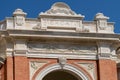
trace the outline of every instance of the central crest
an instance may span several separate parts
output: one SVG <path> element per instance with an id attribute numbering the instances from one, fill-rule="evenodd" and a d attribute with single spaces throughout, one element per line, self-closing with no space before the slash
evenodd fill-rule
<path id="1" fill-rule="evenodd" d="M 76 13 L 70 9 L 70 7 L 66 4 L 62 2 L 58 2 L 54 4 L 53 5 L 50 10 L 49 10 L 45 13 L 52 14 L 61 14 L 64 15 L 62 14 L 67 15 L 76 15 Z"/>
<path id="2" fill-rule="evenodd" d="M 54 4 L 53 4 L 51 8 L 47 11 L 44 13 L 49 14 L 53 14 L 56 15 L 54 14 L 59 15 L 78 15 L 73 11 L 72 11 L 70 7 L 66 4 L 62 2 L 58 2 Z"/>
<path id="3" fill-rule="evenodd" d="M 82 21 L 84 17 L 83 15 L 79 14 L 77 14 L 73 11 L 71 9 L 68 5 L 62 2 L 58 2 L 54 4 L 53 4 L 50 9 L 45 12 L 39 14 L 40 22 L 41 20 L 40 24 L 37 25 L 37 28 L 40 30 L 55 31 L 70 32 L 81 32 L 82 30 Z"/>

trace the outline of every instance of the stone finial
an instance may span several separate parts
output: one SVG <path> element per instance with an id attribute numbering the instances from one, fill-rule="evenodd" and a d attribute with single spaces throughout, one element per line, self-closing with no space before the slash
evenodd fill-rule
<path id="1" fill-rule="evenodd" d="M 15 23 L 14 25 L 16 26 L 23 26 L 25 23 L 25 18 L 27 14 L 28 13 L 23 12 L 23 10 L 18 8 L 19 9 L 16 9 L 13 13 L 13 15 Z M 18 27 L 16 27 L 14 28 L 18 28 Z M 20 28 L 22 27 L 19 27 Z"/>
<path id="2" fill-rule="evenodd" d="M 25 16 L 28 14 L 22 11 L 24 10 L 17 8 L 19 9 L 17 9 L 13 12 L 13 16 L 18 16 L 16 15 Z"/>
<path id="3" fill-rule="evenodd" d="M 106 16 L 105 17 L 103 13 L 97 13 L 95 17 L 95 20 L 102 20 L 100 19 L 105 20 L 109 19 L 110 18 Z"/>

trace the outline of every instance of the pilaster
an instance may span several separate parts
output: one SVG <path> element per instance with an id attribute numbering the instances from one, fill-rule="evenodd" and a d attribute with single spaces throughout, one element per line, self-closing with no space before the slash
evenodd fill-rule
<path id="1" fill-rule="evenodd" d="M 98 43 L 98 58 L 101 59 L 110 59 L 111 53 L 111 47 L 110 49 L 111 43 L 101 41 L 99 42 Z"/>
<path id="2" fill-rule="evenodd" d="M 112 47 L 111 49 L 112 46 L 111 47 L 112 44 L 113 43 L 103 42 L 99 42 L 98 45 L 98 70 L 99 74 L 98 72 L 100 80 L 117 80 L 117 76 L 116 72 L 117 74 L 117 69 L 116 62 L 115 61 L 111 59 L 112 54 L 112 48 L 113 50 L 114 53 L 114 49 Z"/>
<path id="3" fill-rule="evenodd" d="M 24 39 L 15 39 L 14 53 L 14 69 L 15 73 L 14 71 L 15 79 L 16 80 L 29 80 L 29 68 L 28 70 L 29 66 L 28 59 L 27 60 L 26 53 L 27 49 L 26 40 Z"/>
<path id="4" fill-rule="evenodd" d="M 14 57 L 13 56 L 14 44 L 11 38 L 6 38 L 6 66 L 7 76 L 7 80 L 14 80 Z"/>

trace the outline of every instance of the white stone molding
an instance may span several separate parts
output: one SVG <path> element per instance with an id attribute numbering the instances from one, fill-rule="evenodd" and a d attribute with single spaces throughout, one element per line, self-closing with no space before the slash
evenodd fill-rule
<path id="1" fill-rule="evenodd" d="M 65 54 L 51 53 L 47 53 L 33 52 L 27 52 L 27 55 L 25 56 L 32 58 L 52 58 L 65 57 L 68 59 L 80 59 L 93 60 L 97 60 L 98 58 L 97 59 L 97 54 L 93 54 L 95 53 L 91 54 L 93 53 L 87 54 L 71 54 L 67 53 L 69 54 L 63 53 Z"/>
<path id="2" fill-rule="evenodd" d="M 91 76 L 93 80 L 97 80 L 96 75 L 97 77 L 95 70 L 95 65 L 92 63 L 79 62 L 75 63 L 77 64 L 86 70 Z"/>
<path id="3" fill-rule="evenodd" d="M 14 51 L 14 55 L 17 56 L 26 56 L 27 48 L 26 39 L 15 39 Z"/>
<path id="4" fill-rule="evenodd" d="M 100 41 L 102 42 L 98 42 L 98 58 L 101 59 L 110 59 L 112 54 L 111 53 L 111 47 L 112 43 L 104 42 Z"/>
<path id="5" fill-rule="evenodd" d="M 50 7 L 52 8 L 50 9 L 44 13 L 40 13 L 39 15 L 41 22 L 41 30 L 43 30 L 52 31 L 50 30 L 54 31 L 52 30 L 59 31 L 63 31 L 68 32 L 66 31 L 70 32 L 68 31 L 75 32 L 81 32 L 82 30 L 82 21 L 84 17 L 83 15 L 79 14 L 77 14 L 73 11 L 72 11 L 68 5 L 62 2 L 58 2 L 52 5 L 54 6 Z"/>
<path id="6" fill-rule="evenodd" d="M 14 42 L 10 41 L 12 40 L 10 39 L 7 40 L 6 38 L 6 56 L 12 57 L 14 52 Z"/>
<path id="7" fill-rule="evenodd" d="M 90 54 L 95 53 L 97 54 L 97 47 L 93 45 L 87 45 L 73 44 L 62 44 L 58 43 L 60 44 L 51 43 L 47 44 L 49 43 L 30 43 L 26 46 L 28 46 L 28 50 L 30 51 L 34 51 L 42 53 L 61 53 L 62 54 L 64 53 L 68 54 L 66 53 L 71 54 L 69 53 L 74 54 L 80 54 L 84 53 L 88 54 L 92 53 Z"/>
<path id="8" fill-rule="evenodd" d="M 22 16 L 26 16 L 28 14 L 22 11 L 24 10 L 18 8 L 18 9 L 15 10 L 15 12 L 13 12 L 13 16 L 18 16 L 16 15 Z"/>
<path id="9" fill-rule="evenodd" d="M 110 18 L 108 17 L 103 15 L 105 14 L 102 13 L 97 13 L 95 17 L 95 20 L 108 20 Z"/>
<path id="10" fill-rule="evenodd" d="M 16 50 L 27 50 L 26 39 L 15 39 L 15 47 L 14 45 L 15 49 Z"/>
<path id="11" fill-rule="evenodd" d="M 47 31 L 51 31 L 68 32 L 74 32 L 81 33 L 79 32 L 90 33 L 114 33 L 114 23 L 112 22 L 108 22 L 106 21 L 110 18 L 106 16 L 105 17 L 103 13 L 100 13 L 96 14 L 94 21 L 83 21 L 84 17 L 83 15 L 75 13 L 68 5 L 62 2 L 58 2 L 54 4 L 53 4 L 50 9 L 44 12 L 42 12 L 39 14 L 39 18 L 26 18 L 27 13 L 23 12 L 23 10 L 21 9 L 16 9 L 13 13 L 13 17 L 6 18 L 6 19 L 0 22 L 0 29 L 4 30 L 8 29 L 12 29 L 29 30 L 34 30 Z"/>
<path id="12" fill-rule="evenodd" d="M 79 80 L 81 78 L 83 80 L 89 80 L 89 79 L 86 74 L 82 72 L 82 71 L 71 65 L 67 64 L 62 68 L 61 67 L 59 64 L 53 64 L 55 65 L 51 65 L 47 67 L 46 68 L 39 72 L 35 79 L 36 80 L 41 80 L 49 73 L 56 70 L 62 70 L 60 69 L 68 71 L 69 73 L 69 71 L 73 73 L 72 74 L 76 75 L 78 78 Z"/>
<path id="13" fill-rule="evenodd" d="M 30 80 L 31 80 L 34 74 L 38 69 L 42 67 L 49 62 L 47 61 L 31 61 L 29 62 L 30 74 Z"/>
<path id="14" fill-rule="evenodd" d="M 95 60 L 97 59 L 96 55 L 97 57 L 97 47 L 94 45 L 91 44 L 87 45 L 89 44 L 84 45 L 80 44 L 73 44 L 69 43 L 68 45 L 68 43 L 66 44 L 60 43 L 62 44 L 58 43 L 59 44 L 53 43 L 37 43 L 29 42 L 27 45 L 28 48 L 27 57 L 40 58 L 53 58 L 64 57 L 68 59 L 90 59 Z"/>
<path id="15" fill-rule="evenodd" d="M 52 17 L 53 16 L 49 17 L 46 17 L 46 15 L 43 15 L 45 16 L 41 15 L 42 16 L 44 17 L 41 17 L 41 30 L 46 29 L 44 30 L 51 31 L 58 31 L 71 32 L 69 31 L 74 32 L 82 32 L 82 21 L 77 19 L 76 17 L 75 19 L 73 18 L 74 19 L 64 18 L 64 17 L 60 19 L 60 18 L 56 16 L 56 18 Z"/>
<path id="16" fill-rule="evenodd" d="M 97 29 L 98 33 L 110 33 L 108 32 L 112 33 L 111 32 L 113 33 L 113 27 L 109 26 L 108 27 L 108 22 L 106 21 L 110 18 L 106 16 L 105 17 L 103 13 L 97 13 L 95 17 L 96 25 L 97 25 Z"/>
<path id="17" fill-rule="evenodd" d="M 111 52 L 111 48 L 110 47 L 112 43 L 102 42 L 103 41 L 99 42 L 98 43 L 98 53 L 110 53 Z"/>

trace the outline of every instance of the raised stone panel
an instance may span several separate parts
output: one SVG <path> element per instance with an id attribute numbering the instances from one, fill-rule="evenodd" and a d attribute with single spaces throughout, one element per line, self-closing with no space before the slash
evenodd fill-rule
<path id="1" fill-rule="evenodd" d="M 37 44 L 33 43 L 29 43 L 28 45 L 28 49 L 32 51 L 37 51 L 43 53 L 63 53 L 61 54 L 65 53 L 80 54 L 86 53 L 87 54 L 93 53 L 97 53 L 97 49 L 96 46 L 86 45 L 87 46 L 83 45 L 77 45 L 63 44 L 48 43 L 35 43 Z"/>
<path id="2" fill-rule="evenodd" d="M 15 50 L 27 50 L 26 41 L 27 40 L 21 39 L 16 39 L 15 46 Z"/>
<path id="3" fill-rule="evenodd" d="M 110 49 L 111 44 L 110 43 L 100 42 L 98 44 L 98 52 L 101 53 L 109 53 L 110 55 L 111 51 L 111 47 Z"/>
<path id="4" fill-rule="evenodd" d="M 82 26 L 80 24 L 82 23 L 78 20 L 66 19 L 58 19 L 60 18 L 56 19 L 51 19 L 53 18 L 49 19 L 51 18 L 42 18 L 41 23 L 42 26 L 40 27 L 46 27 L 47 30 L 53 29 L 52 30 L 56 29 L 61 30 L 65 30 L 66 28 L 66 32 L 67 31 L 71 30 L 76 31 L 77 27 L 82 29 Z"/>
<path id="5" fill-rule="evenodd" d="M 44 18 L 43 21 L 44 21 L 43 24 L 45 25 L 46 24 L 49 28 L 49 26 L 62 27 L 80 27 L 80 21 L 79 20 L 75 20 L 65 19 L 52 19 Z"/>

